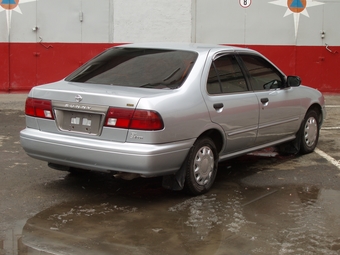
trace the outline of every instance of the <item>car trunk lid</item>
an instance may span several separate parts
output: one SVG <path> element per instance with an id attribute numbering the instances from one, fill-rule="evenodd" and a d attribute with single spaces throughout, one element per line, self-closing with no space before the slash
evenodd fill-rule
<path id="1" fill-rule="evenodd" d="M 123 142 L 125 141 L 130 127 L 130 123 L 134 123 L 133 128 L 146 128 L 138 124 L 138 118 L 144 118 L 143 116 L 147 115 L 152 118 L 162 119 L 156 112 L 145 110 L 135 110 L 141 97 L 151 96 L 165 92 L 161 90 L 130 88 L 115 86 L 87 84 L 71 83 L 64 81 L 60 81 L 52 84 L 34 87 L 28 96 L 31 98 L 47 100 L 51 102 L 51 106 L 52 118 L 37 118 L 38 128 L 44 132 L 60 133 L 79 136 L 88 136 L 96 139 L 100 139 Z M 163 128 L 162 120 L 158 122 L 158 128 Z M 41 100 L 36 103 L 41 105 Z M 136 113 L 139 116 L 135 117 Z"/>

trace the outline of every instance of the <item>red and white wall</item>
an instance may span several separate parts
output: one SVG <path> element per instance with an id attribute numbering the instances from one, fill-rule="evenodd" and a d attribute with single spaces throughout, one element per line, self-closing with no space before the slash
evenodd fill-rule
<path id="1" fill-rule="evenodd" d="M 228 44 L 252 48 L 259 51 L 268 57 L 287 74 L 301 76 L 303 83 L 324 92 L 340 92 L 337 73 L 340 66 L 340 0 L 178 0 L 47 0 L 0 0 L 0 93 L 27 91 L 34 86 L 61 79 L 90 58 L 107 48 L 121 43 L 142 42 L 157 42 L 168 41 Z"/>

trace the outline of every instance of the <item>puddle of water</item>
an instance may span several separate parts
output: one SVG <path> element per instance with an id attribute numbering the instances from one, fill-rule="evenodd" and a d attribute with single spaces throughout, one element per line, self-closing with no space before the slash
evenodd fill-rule
<path id="1" fill-rule="evenodd" d="M 314 186 L 274 188 L 256 188 L 244 187 L 231 183 L 218 183 L 219 188 L 206 195 L 189 198 L 168 193 L 159 192 L 145 200 L 127 195 L 116 195 L 101 201 L 89 201 L 82 203 L 65 203 L 46 210 L 29 219 L 24 227 L 19 246 L 21 255 L 44 254 L 196 254 L 322 254 L 332 255 L 340 254 L 340 192 L 332 190 L 320 190 Z"/>

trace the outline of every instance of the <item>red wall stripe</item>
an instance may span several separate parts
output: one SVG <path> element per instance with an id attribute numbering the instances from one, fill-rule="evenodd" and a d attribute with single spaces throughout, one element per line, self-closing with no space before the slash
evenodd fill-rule
<path id="1" fill-rule="evenodd" d="M 9 67 L 9 44 L 7 43 L 0 43 L 0 92 L 3 91 L 8 91 L 9 87 L 9 76 L 10 72 Z"/>
<path id="2" fill-rule="evenodd" d="M 0 92 L 4 93 L 13 92 L 27 92 L 34 86 L 62 79 L 75 69 L 97 54 L 108 48 L 119 44 L 100 43 L 4 43 L 0 43 Z M 340 65 L 340 46 L 332 47 L 328 50 L 323 46 L 275 46 L 253 45 L 238 45 L 238 46 L 251 48 L 260 52 L 271 60 L 283 71 L 288 75 L 299 75 L 302 79 L 303 84 L 316 88 L 323 92 L 340 93 L 340 88 L 338 80 L 337 70 Z"/>
<path id="3" fill-rule="evenodd" d="M 59 80 L 65 77 L 71 72 L 97 54 L 108 48 L 119 44 L 93 44 L 71 43 L 0 43 L 0 50 L 1 56 L 0 61 L 1 65 L 0 76 L 0 92 L 27 92 L 34 86 Z"/>

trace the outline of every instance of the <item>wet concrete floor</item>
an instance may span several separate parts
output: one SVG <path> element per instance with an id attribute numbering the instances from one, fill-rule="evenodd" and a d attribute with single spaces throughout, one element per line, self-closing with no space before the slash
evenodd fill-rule
<path id="1" fill-rule="evenodd" d="M 246 255 L 259 254 L 340 254 L 340 170 L 336 163 L 340 158 L 339 126 L 340 102 L 332 97 L 328 109 L 328 118 L 321 132 L 318 150 L 314 153 L 302 156 L 286 156 L 278 155 L 270 149 L 241 157 L 220 164 L 217 180 L 211 191 L 203 196 L 191 197 L 182 192 L 174 192 L 161 188 L 161 178 L 139 179 L 128 181 L 114 179 L 111 175 L 103 173 L 70 174 L 51 170 L 43 163 L 27 157 L 19 146 L 17 131 L 23 128 L 24 122 L 21 111 L 0 110 L 1 127 L 0 139 L 2 174 L 0 181 L 0 254 L 12 255 L 59 254 L 234 254 Z M 7 123 L 4 127 L 3 120 Z"/>
<path id="2" fill-rule="evenodd" d="M 233 161 L 235 165 L 228 165 L 229 169 L 220 174 L 217 182 L 212 191 L 205 195 L 196 197 L 189 197 L 183 194 L 162 189 L 160 180 L 156 179 L 130 181 L 118 183 L 113 179 L 110 185 L 105 175 L 89 174 L 86 178 L 82 176 L 83 182 L 91 181 L 87 188 L 94 189 L 101 184 L 108 185 L 105 192 L 84 201 L 73 201 L 59 204 L 41 212 L 29 219 L 23 229 L 21 242 L 27 246 L 21 254 L 30 254 L 31 250 L 49 251 L 41 254 L 246 254 L 340 254 L 340 191 L 329 188 L 322 188 L 315 179 L 310 183 L 303 181 L 303 175 L 307 173 L 309 166 L 288 170 L 278 162 L 270 160 L 242 157 L 243 162 Z M 248 160 L 252 161 L 248 174 L 240 176 L 238 172 Z M 304 171 L 299 175 L 290 176 L 278 171 Z M 274 166 L 285 169 L 271 170 Z M 67 176 L 66 179 L 78 178 L 74 176 Z M 262 167 L 268 169 L 257 172 Z"/>

